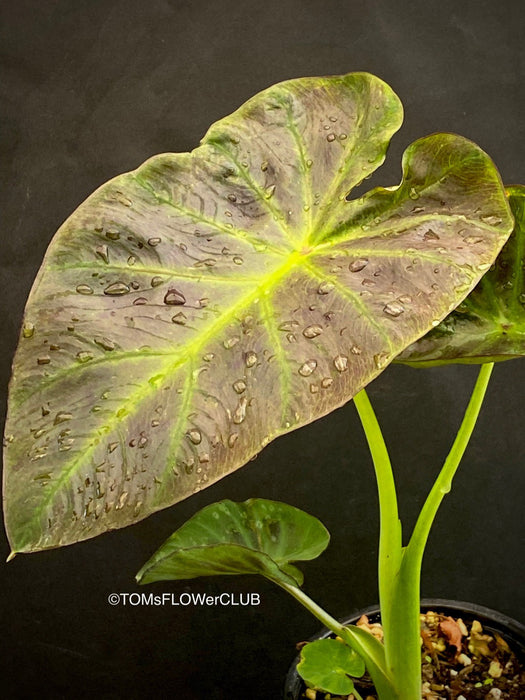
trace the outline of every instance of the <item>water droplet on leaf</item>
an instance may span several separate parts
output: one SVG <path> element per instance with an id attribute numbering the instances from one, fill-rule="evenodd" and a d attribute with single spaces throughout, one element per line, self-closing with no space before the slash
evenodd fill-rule
<path id="1" fill-rule="evenodd" d="M 193 428 L 194 429 L 190 429 L 187 433 L 187 436 L 192 443 L 196 445 L 200 444 L 202 440 L 202 435 L 199 429 Z"/>
<path id="2" fill-rule="evenodd" d="M 234 446 L 238 439 L 239 435 L 238 433 L 233 433 L 229 435 L 228 440 L 228 445 L 231 449 Z"/>
<path id="3" fill-rule="evenodd" d="M 252 351 L 248 351 L 245 355 L 245 363 L 246 367 L 250 368 L 256 365 L 258 360 L 257 355 L 256 353 Z"/>
<path id="4" fill-rule="evenodd" d="M 122 509 L 125 504 L 127 500 L 129 495 L 128 492 L 122 492 L 119 499 L 118 503 L 115 507 L 115 509 Z"/>
<path id="5" fill-rule="evenodd" d="M 76 287 L 76 292 L 80 294 L 86 295 L 90 295 L 93 294 L 93 290 L 90 286 L 85 284 L 81 284 Z"/>
<path id="6" fill-rule="evenodd" d="M 331 283 L 327 281 L 323 281 L 319 286 L 317 292 L 318 294 L 323 295 L 329 294 L 334 288 L 334 284 Z"/>
<path id="7" fill-rule="evenodd" d="M 304 377 L 310 376 L 315 370 L 317 366 L 317 361 L 313 359 L 305 361 L 298 370 L 299 374 Z"/>
<path id="8" fill-rule="evenodd" d="M 111 296 L 121 296 L 126 294 L 130 292 L 130 287 L 126 284 L 120 281 L 113 283 L 104 289 L 104 294 Z"/>
<path id="9" fill-rule="evenodd" d="M 296 320 L 292 320 L 290 321 L 286 321 L 282 323 L 278 326 L 278 330 L 287 332 L 295 330 L 299 325 L 299 324 Z"/>
<path id="10" fill-rule="evenodd" d="M 480 217 L 483 222 L 488 224 L 492 226 L 496 226 L 501 224 L 502 223 L 502 219 L 500 217 L 496 216 L 492 216 L 488 215 L 490 216 L 484 216 Z"/>
<path id="11" fill-rule="evenodd" d="M 348 357 L 344 355 L 340 354 L 334 358 L 334 365 L 337 371 L 339 372 L 343 372 L 347 370 L 348 368 Z"/>
<path id="12" fill-rule="evenodd" d="M 246 416 L 246 408 L 248 403 L 246 397 L 242 397 L 240 400 L 238 405 L 233 415 L 233 422 L 236 424 L 241 424 L 244 420 Z"/>
<path id="13" fill-rule="evenodd" d="M 384 353 L 379 353 L 375 355 L 374 356 L 374 362 L 376 366 L 377 369 L 382 369 L 386 366 L 389 356 L 388 354 Z"/>
<path id="14" fill-rule="evenodd" d="M 405 310 L 402 304 L 397 301 L 393 301 L 386 304 L 383 309 L 384 313 L 390 316 L 395 318 L 401 315 Z"/>
<path id="15" fill-rule="evenodd" d="M 182 292 L 181 292 L 175 288 L 169 288 L 168 292 L 165 294 L 163 302 L 167 305 L 183 305 L 186 303 L 186 299 Z"/>
<path id="16" fill-rule="evenodd" d="M 87 351 L 79 351 L 76 355 L 76 357 L 79 362 L 84 363 L 89 361 L 93 359 L 93 355 L 91 352 Z"/>
<path id="17" fill-rule="evenodd" d="M 116 199 L 122 204 L 126 207 L 131 207 L 132 205 L 132 200 L 123 194 L 117 191 L 116 195 Z"/>
<path id="18" fill-rule="evenodd" d="M 105 350 L 109 351 L 113 351 L 116 347 L 115 343 L 106 337 L 95 336 L 97 337 L 94 338 L 94 342 Z"/>
<path id="19" fill-rule="evenodd" d="M 22 334 L 24 338 L 29 338 L 33 336 L 35 327 L 33 323 L 29 322 L 25 322 L 23 328 Z"/>
<path id="20" fill-rule="evenodd" d="M 179 312 L 172 317 L 172 322 L 177 324 L 180 325 L 185 325 L 187 321 L 187 318 L 185 314 L 181 312 Z"/>
<path id="21" fill-rule="evenodd" d="M 108 247 L 105 243 L 96 247 L 95 250 L 96 255 L 99 257 L 107 264 L 109 263 L 109 256 Z"/>
<path id="22" fill-rule="evenodd" d="M 58 412 L 55 417 L 54 422 L 55 425 L 71 420 L 74 416 L 70 413 L 66 412 Z"/>
<path id="23" fill-rule="evenodd" d="M 358 259 L 353 261 L 349 266 L 349 270 L 352 272 L 358 272 L 362 270 L 367 266 L 368 262 L 369 262 L 367 258 L 360 258 Z"/>
<path id="24" fill-rule="evenodd" d="M 307 327 L 303 330 L 303 334 L 306 338 L 311 339 L 312 339 L 320 335 L 323 331 L 322 327 L 318 325 L 312 325 Z"/>
<path id="25" fill-rule="evenodd" d="M 225 340 L 224 340 L 223 344 L 225 348 L 226 349 L 230 349 L 234 347 L 240 340 L 239 336 L 234 336 L 230 338 Z"/>

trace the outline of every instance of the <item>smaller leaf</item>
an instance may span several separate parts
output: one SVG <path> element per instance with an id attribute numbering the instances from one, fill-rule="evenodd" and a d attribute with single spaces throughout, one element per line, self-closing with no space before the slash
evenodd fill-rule
<path id="1" fill-rule="evenodd" d="M 297 671 L 304 681 L 315 689 L 330 693 L 347 695 L 354 690 L 354 684 L 349 676 L 360 677 L 365 673 L 365 665 L 363 660 L 360 656 L 344 643 L 333 639 L 321 639 L 308 644 L 301 650 L 301 660 L 297 667 Z"/>
<path id="2" fill-rule="evenodd" d="M 314 517 L 294 507 L 278 502 L 261 499 L 250 499 L 241 504 L 226 500 L 205 507 L 183 525 L 166 541 L 137 574 L 137 581 L 142 584 L 162 580 L 187 579 L 211 575 L 260 574 L 275 582 L 301 586 L 303 579 L 302 573 L 289 562 L 315 559 L 327 547 L 330 536 L 323 524 Z"/>

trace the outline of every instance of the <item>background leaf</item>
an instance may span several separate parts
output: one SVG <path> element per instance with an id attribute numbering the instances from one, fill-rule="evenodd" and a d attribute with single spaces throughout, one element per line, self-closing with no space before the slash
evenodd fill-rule
<path id="1" fill-rule="evenodd" d="M 459 307 L 434 329 L 404 351 L 396 361 L 418 366 L 429 366 L 453 363 L 480 363 L 507 360 L 525 355 L 525 186 L 518 185 L 507 188 L 511 209 L 515 219 L 514 230 L 491 269 Z M 470 245 L 478 245 L 478 239 L 473 235 L 469 240 Z"/>
<path id="2" fill-rule="evenodd" d="M 404 155 L 402 185 L 376 191 L 348 203 L 344 196 L 383 161 L 389 138 L 401 123 L 401 104 L 387 84 L 365 73 L 340 77 L 298 79 L 279 84 L 254 97 L 232 115 L 212 126 L 199 148 L 188 154 L 163 154 L 100 187 L 66 222 L 52 241 L 29 298 L 13 371 L 6 431 L 4 486 L 7 531 L 14 551 L 32 551 L 74 542 L 132 523 L 199 490 L 244 464 L 272 439 L 320 417 L 349 400 L 407 346 L 444 318 L 470 291 L 496 256 L 513 225 L 497 171 L 488 157 L 473 143 L 452 135 L 435 135 L 412 144 Z M 464 240 L 476 235 L 481 241 L 473 247 Z"/>
<path id="3" fill-rule="evenodd" d="M 352 679 L 348 676 L 361 677 L 365 671 L 365 664 L 361 657 L 344 643 L 334 639 L 322 639 L 306 644 L 301 651 L 301 660 L 297 667 L 298 673 L 309 686 L 328 693 L 347 695 L 355 689 Z"/>
<path id="4" fill-rule="evenodd" d="M 254 573 L 263 575 L 272 580 L 300 586 L 303 580 L 301 572 L 289 563 L 293 561 L 314 559 L 323 552 L 329 541 L 329 533 L 319 520 L 298 509 L 283 503 L 260 499 L 251 499 L 243 503 L 237 503 L 227 500 L 205 507 L 182 526 L 166 541 L 137 574 L 137 581 L 142 584 L 162 580 L 192 579 L 200 576 L 244 574 Z"/>

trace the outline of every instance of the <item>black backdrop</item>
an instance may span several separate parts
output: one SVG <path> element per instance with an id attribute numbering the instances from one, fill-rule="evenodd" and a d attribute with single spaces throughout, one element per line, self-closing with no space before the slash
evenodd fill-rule
<path id="1" fill-rule="evenodd" d="M 25 300 L 47 245 L 57 227 L 92 190 L 115 174 L 134 168 L 155 152 L 192 150 L 211 123 L 233 110 L 254 93 L 284 78 L 367 70 L 392 84 L 405 105 L 406 119 L 375 182 L 394 185 L 400 176 L 400 154 L 410 141 L 437 130 L 458 132 L 476 141 L 493 156 L 506 183 L 525 182 L 524 9 L 521 0 L 494 1 L 338 0 L 216 0 L 19 0 L 1 5 L 2 237 L 0 260 L 2 300 L 1 405 L 4 416 L 7 382 Z M 137 592 L 133 575 L 156 547 L 198 508 L 226 496 L 239 500 L 254 496 L 285 500 L 320 517 L 333 533 L 332 544 L 320 560 L 305 565 L 307 591 L 337 616 L 376 601 L 377 508 L 372 469 L 352 404 L 268 446 L 255 462 L 187 501 L 127 529 L 60 550 L 19 557 L 1 568 L 3 697 L 10 698 L 178 698 L 182 700 L 274 700 L 280 697 L 282 680 L 297 641 L 313 634 L 320 625 L 282 592 L 257 578 L 205 579 L 157 586 L 157 591 L 259 592 L 262 605 L 249 608 L 111 607 L 106 600 L 110 592 Z M 475 437 L 434 529 L 424 567 L 423 594 L 475 601 L 525 619 L 522 494 L 525 487 L 524 361 L 498 365 Z M 476 372 L 467 366 L 417 371 L 395 365 L 369 387 L 396 464 L 403 519 L 409 528 L 456 430 Z M 10 549 L 3 535 L 0 548 L 6 557 Z"/>

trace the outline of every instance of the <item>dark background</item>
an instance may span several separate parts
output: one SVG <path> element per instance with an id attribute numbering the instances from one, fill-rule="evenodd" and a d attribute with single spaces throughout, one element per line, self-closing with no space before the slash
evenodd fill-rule
<path id="1" fill-rule="evenodd" d="M 5 415 L 6 388 L 25 300 L 48 243 L 61 222 L 102 182 L 159 152 L 192 150 L 211 123 L 231 112 L 254 93 L 278 81 L 294 77 L 364 71 L 375 73 L 392 85 L 405 105 L 406 119 L 375 182 L 390 185 L 399 181 L 401 152 L 414 139 L 434 131 L 455 131 L 474 140 L 493 156 L 506 183 L 525 182 L 524 10 L 522 1 L 310 0 L 257 1 L 203 0 L 20 0 L 2 4 L 0 44 L 1 67 L 2 233 L 0 252 L 1 320 L 1 412 Z M 8 698 L 177 698 L 181 700 L 278 700 L 295 643 L 313 634 L 320 625 L 283 592 L 258 578 L 205 579 L 156 586 L 156 591 L 260 592 L 263 604 L 253 608 L 112 607 L 106 602 L 109 592 L 135 592 L 134 575 L 156 547 L 200 507 L 226 496 L 239 500 L 254 496 L 285 500 L 320 517 L 332 533 L 332 544 L 320 560 L 304 565 L 306 591 L 338 617 L 376 601 L 377 509 L 373 472 L 352 404 L 268 446 L 255 462 L 187 501 L 127 529 L 63 549 L 20 557 L 1 568 L 2 696 Z M 525 620 L 523 509 L 525 439 L 523 394 L 525 362 L 514 361 L 498 365 L 476 435 L 432 533 L 424 566 L 423 593 L 484 604 Z M 392 449 L 406 529 L 410 527 L 456 431 L 477 370 L 465 366 L 420 371 L 394 365 L 372 384 L 369 391 Z M 0 554 L 7 556 L 10 547 L 2 534 Z"/>

